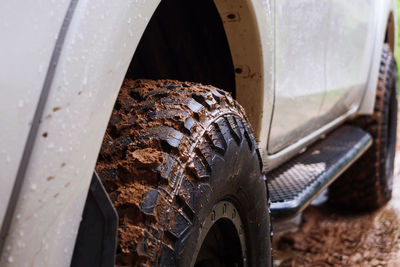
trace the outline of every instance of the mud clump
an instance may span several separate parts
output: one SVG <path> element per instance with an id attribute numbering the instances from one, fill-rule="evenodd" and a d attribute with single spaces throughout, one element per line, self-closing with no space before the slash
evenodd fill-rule
<path id="1" fill-rule="evenodd" d="M 144 148 L 146 149 L 141 149 L 133 151 L 134 152 L 129 152 L 126 156 L 131 164 L 137 168 L 144 167 L 151 168 L 155 168 L 159 166 L 162 162 L 163 160 L 162 153 L 152 148 Z"/>

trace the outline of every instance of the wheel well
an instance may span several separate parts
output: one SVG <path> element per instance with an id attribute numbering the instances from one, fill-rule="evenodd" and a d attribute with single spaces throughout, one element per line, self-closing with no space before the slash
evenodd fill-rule
<path id="1" fill-rule="evenodd" d="M 196 82 L 213 85 L 229 92 L 235 97 L 235 76 L 231 53 L 223 24 L 213 0 L 162 0 L 148 24 L 134 55 L 125 78 L 136 79 L 140 78 L 155 79 L 171 79 Z"/>
<path id="2" fill-rule="evenodd" d="M 136 79 L 140 78 L 155 79 L 174 79 L 182 81 L 190 81 L 213 85 L 231 93 L 244 108 L 252 126 L 257 140 L 260 136 L 262 116 L 264 101 L 264 71 L 261 39 L 253 3 L 247 0 L 162 0 L 150 20 L 133 57 L 127 73 L 126 78 Z"/>

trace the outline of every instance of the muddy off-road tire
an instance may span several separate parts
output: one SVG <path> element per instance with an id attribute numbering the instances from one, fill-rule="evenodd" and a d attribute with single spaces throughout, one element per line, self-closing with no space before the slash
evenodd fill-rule
<path id="1" fill-rule="evenodd" d="M 374 112 L 372 115 L 360 117 L 350 122 L 354 125 L 361 127 L 371 134 L 373 138 L 373 144 L 366 153 L 329 188 L 329 198 L 332 203 L 341 207 L 355 210 L 364 211 L 375 209 L 380 207 L 390 200 L 392 193 L 392 187 L 394 160 L 396 145 L 397 111 L 397 73 L 395 61 L 393 55 L 390 50 L 389 45 L 385 44 L 382 55 L 380 69 Z"/>
<path id="2" fill-rule="evenodd" d="M 270 225 L 265 184 L 260 156 L 248 122 L 241 107 L 227 93 L 214 87 L 168 80 L 126 80 L 122 87 L 106 132 L 96 168 L 119 214 L 117 266 L 268 266 L 271 260 L 270 239 Z"/>

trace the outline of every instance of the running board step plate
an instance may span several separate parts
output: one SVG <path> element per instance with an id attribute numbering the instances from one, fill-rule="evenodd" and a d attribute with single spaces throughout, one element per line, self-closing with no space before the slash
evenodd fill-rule
<path id="1" fill-rule="evenodd" d="M 305 152 L 297 156 L 288 162 L 273 170 L 267 176 L 268 186 L 270 198 L 270 210 L 273 219 L 287 219 L 296 215 L 305 209 L 311 202 L 316 197 L 347 169 L 356 160 L 369 148 L 372 143 L 372 138 L 368 133 L 359 128 L 346 125 L 341 127 L 325 138 L 321 140 L 311 147 Z"/>

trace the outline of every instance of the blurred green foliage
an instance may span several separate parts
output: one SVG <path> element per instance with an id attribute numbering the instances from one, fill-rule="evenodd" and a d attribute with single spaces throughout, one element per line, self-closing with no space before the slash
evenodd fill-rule
<path id="1" fill-rule="evenodd" d="M 395 55 L 396 61 L 399 66 L 400 62 L 400 0 L 396 0 L 397 6 L 397 16 L 398 22 L 397 20 L 398 25 L 397 40 L 396 48 L 395 51 Z M 400 68 L 398 68 L 398 73 L 400 74 Z M 398 76 L 400 77 L 400 75 Z"/>

